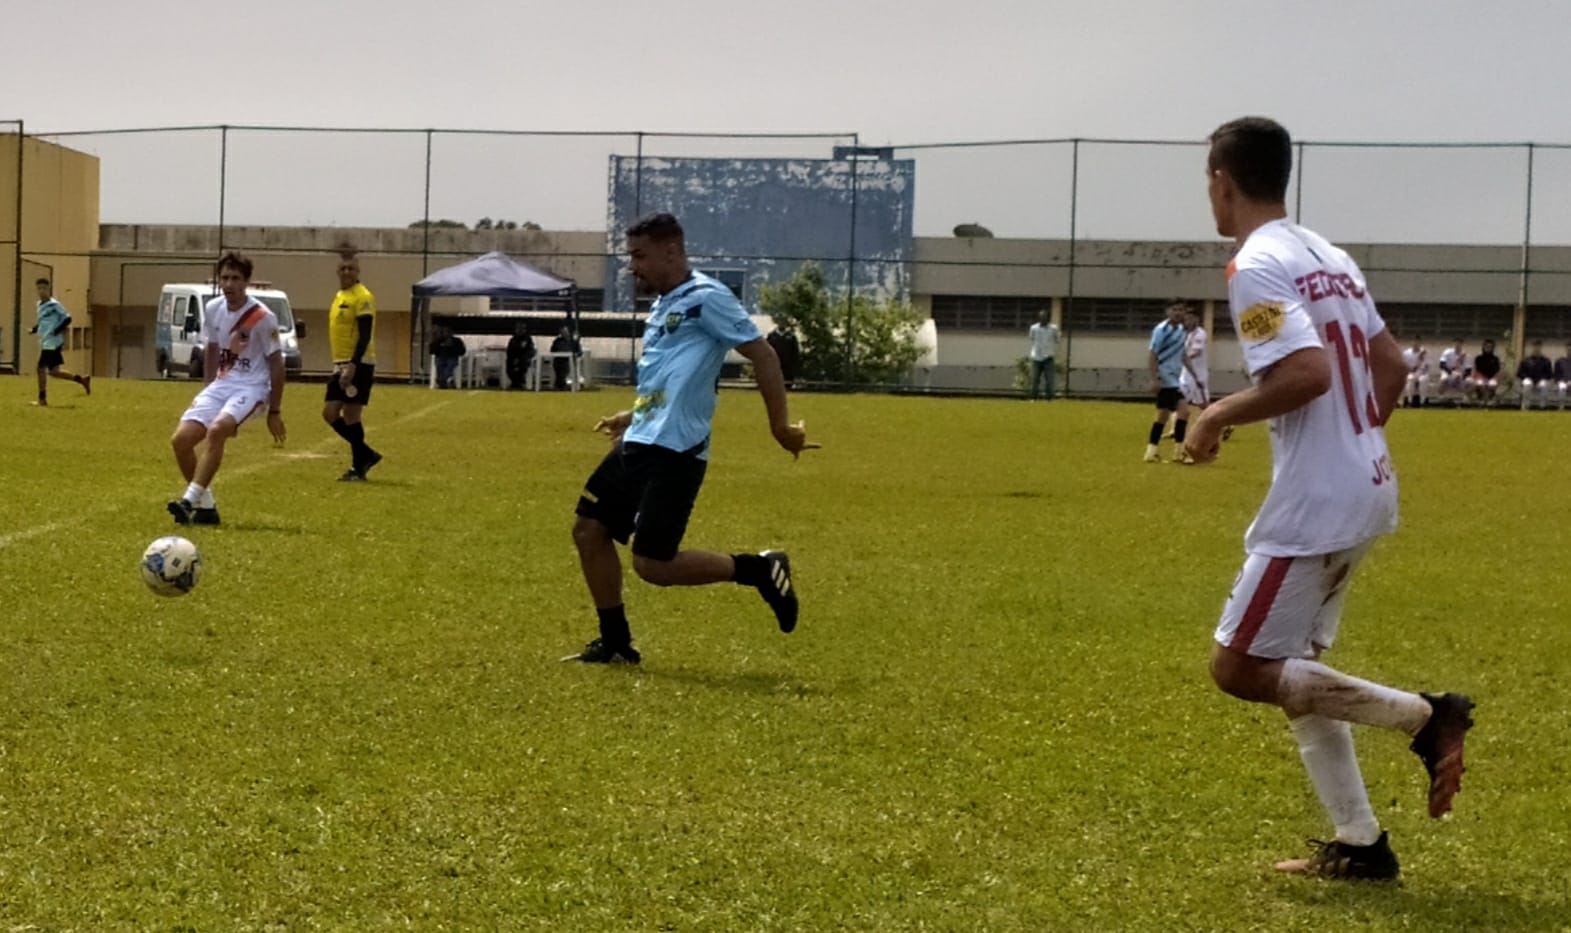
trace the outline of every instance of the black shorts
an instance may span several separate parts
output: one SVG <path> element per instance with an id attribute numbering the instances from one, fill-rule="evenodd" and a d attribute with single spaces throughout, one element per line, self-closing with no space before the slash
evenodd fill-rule
<path id="1" fill-rule="evenodd" d="M 64 362 L 62 351 L 58 349 L 42 349 L 38 361 L 38 370 L 45 371 L 58 367 L 63 366 Z"/>
<path id="2" fill-rule="evenodd" d="M 347 395 L 337 376 L 338 368 L 344 364 L 335 364 L 334 375 L 328 380 L 325 398 L 325 402 L 337 402 L 362 406 L 368 404 L 374 382 L 374 364 L 360 363 L 355 366 L 355 374 L 350 383 L 356 392 L 352 398 Z"/>
<path id="3" fill-rule="evenodd" d="M 657 446 L 622 442 L 605 457 L 589 479 L 575 509 L 577 515 L 601 522 L 616 541 L 626 544 L 631 537 L 633 554 L 661 561 L 671 560 L 677 553 L 706 472 L 707 462 L 692 452 L 680 452 Z"/>
<path id="4" fill-rule="evenodd" d="M 1167 411 L 1176 411 L 1181 397 L 1181 390 L 1177 387 L 1169 387 L 1163 386 L 1156 393 L 1156 408 Z"/>

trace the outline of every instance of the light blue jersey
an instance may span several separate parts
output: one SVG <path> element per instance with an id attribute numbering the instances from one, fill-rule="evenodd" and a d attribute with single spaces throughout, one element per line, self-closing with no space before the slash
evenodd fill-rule
<path id="1" fill-rule="evenodd" d="M 39 301 L 38 308 L 37 333 L 40 339 L 40 348 L 46 350 L 58 350 L 62 348 L 65 340 L 64 326 L 69 317 L 63 305 L 53 297 L 45 301 Z"/>
<path id="2" fill-rule="evenodd" d="M 706 460 L 721 367 L 728 350 L 762 336 L 730 289 L 716 280 L 695 271 L 685 282 L 658 298 L 651 309 L 644 335 L 644 347 L 638 366 L 637 397 L 633 406 L 633 422 L 623 437 L 626 441 L 658 446 L 677 451 L 691 451 Z"/>
<path id="3" fill-rule="evenodd" d="M 1183 357 L 1187 334 L 1182 324 L 1165 321 L 1153 328 L 1150 350 L 1155 354 L 1157 360 L 1158 380 L 1161 387 L 1168 388 L 1175 388 L 1179 386 L 1183 367 Z"/>

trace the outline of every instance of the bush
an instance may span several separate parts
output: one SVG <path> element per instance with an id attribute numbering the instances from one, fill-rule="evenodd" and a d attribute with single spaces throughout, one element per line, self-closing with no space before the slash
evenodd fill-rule
<path id="1" fill-rule="evenodd" d="M 903 382 L 922 353 L 915 340 L 923 317 L 907 302 L 878 302 L 862 295 L 853 295 L 848 302 L 844 292 L 832 293 L 816 263 L 806 263 L 786 282 L 762 286 L 758 306 L 780 327 L 795 331 L 802 348 L 800 379 L 812 382 L 840 382 L 856 384 L 887 384 Z M 847 333 L 848 315 L 851 337 L 848 348 Z"/>

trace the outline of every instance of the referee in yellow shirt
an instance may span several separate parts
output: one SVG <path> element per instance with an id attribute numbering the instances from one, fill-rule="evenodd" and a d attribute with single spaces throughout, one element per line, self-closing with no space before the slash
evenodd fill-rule
<path id="1" fill-rule="evenodd" d="M 329 310 L 328 321 L 329 340 L 335 366 L 326 390 L 323 418 L 351 447 L 352 467 L 339 478 L 341 482 L 364 482 L 369 470 L 382 460 L 382 455 L 366 444 L 362 416 L 372 392 L 375 362 L 375 301 L 371 292 L 360 280 L 359 264 L 353 253 L 345 252 L 337 269 L 340 287 Z"/>

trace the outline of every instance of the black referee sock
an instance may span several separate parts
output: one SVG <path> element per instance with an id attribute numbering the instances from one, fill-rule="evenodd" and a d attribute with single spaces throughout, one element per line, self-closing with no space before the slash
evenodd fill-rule
<path id="1" fill-rule="evenodd" d="M 601 639 L 603 643 L 613 647 L 627 647 L 632 643 L 629 625 L 625 615 L 625 605 L 618 605 L 611 608 L 597 609 Z"/>
<path id="2" fill-rule="evenodd" d="M 346 424 L 342 435 L 350 444 L 354 461 L 358 464 L 364 460 L 367 449 L 364 440 L 364 430 L 363 423 L 358 422 L 353 424 Z"/>
<path id="3" fill-rule="evenodd" d="M 733 558 L 735 565 L 734 581 L 740 585 L 760 588 L 769 581 L 769 564 L 767 559 L 757 554 L 735 554 Z"/>
<path id="4" fill-rule="evenodd" d="M 1181 446 L 1184 442 L 1186 436 L 1187 426 L 1187 420 L 1180 419 L 1175 421 L 1174 432 L 1174 439 L 1177 444 Z"/>
<path id="5" fill-rule="evenodd" d="M 330 427 L 341 437 L 347 441 L 351 440 L 348 433 L 348 428 L 342 417 L 338 417 L 331 423 Z"/>
<path id="6" fill-rule="evenodd" d="M 1160 442 L 1164 427 L 1163 422 L 1154 422 L 1152 427 L 1149 432 L 1148 443 L 1152 445 L 1156 445 Z"/>

